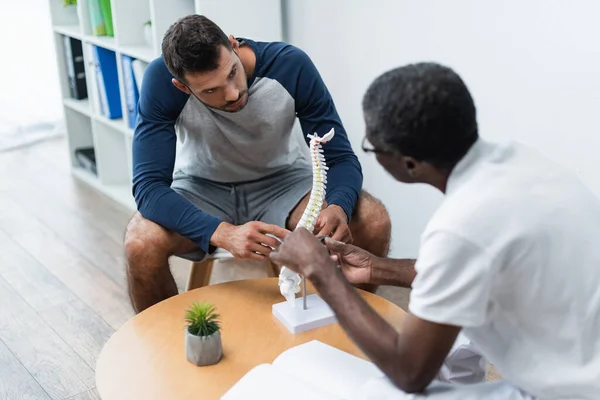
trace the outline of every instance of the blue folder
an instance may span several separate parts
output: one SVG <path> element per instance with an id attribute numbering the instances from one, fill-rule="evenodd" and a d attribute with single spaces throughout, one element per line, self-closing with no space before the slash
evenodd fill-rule
<path id="1" fill-rule="evenodd" d="M 122 112 L 119 88 L 118 73 L 115 52 L 98 46 L 93 46 L 96 69 L 97 82 L 98 86 L 98 92 L 102 114 L 111 119 L 115 119 L 122 118 Z"/>
<path id="2" fill-rule="evenodd" d="M 133 65 L 134 58 L 126 55 L 122 55 L 123 78 L 124 80 L 125 95 L 128 117 L 128 123 L 130 128 L 134 130 L 137 114 L 137 108 L 139 97 L 139 93 L 134 74 Z"/>

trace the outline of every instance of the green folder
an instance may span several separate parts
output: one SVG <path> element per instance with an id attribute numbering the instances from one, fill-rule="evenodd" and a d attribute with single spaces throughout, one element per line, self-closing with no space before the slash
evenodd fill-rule
<path id="1" fill-rule="evenodd" d="M 103 19 L 105 24 L 106 36 L 114 36 L 114 32 L 113 28 L 112 17 L 111 5 L 110 0 L 99 0 Z"/>

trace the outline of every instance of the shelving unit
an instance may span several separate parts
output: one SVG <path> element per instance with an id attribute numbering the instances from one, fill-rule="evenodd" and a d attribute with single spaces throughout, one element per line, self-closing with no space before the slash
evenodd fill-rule
<path id="1" fill-rule="evenodd" d="M 68 145 L 73 175 L 131 210 L 135 210 L 135 204 L 131 191 L 132 172 L 131 153 L 133 132 L 128 123 L 127 91 L 124 79 L 123 55 L 139 60 L 146 64 L 159 56 L 162 38 L 167 29 L 179 18 L 192 14 L 203 14 L 215 21 L 228 35 L 245 36 L 256 40 L 275 41 L 282 40 L 281 0 L 233 0 L 225 3 L 219 0 L 110 0 L 114 36 L 97 36 L 93 34 L 90 10 L 96 0 L 78 0 L 77 5 L 64 6 L 64 0 L 50 0 L 50 10 L 68 139 Z M 121 108 L 121 117 L 110 119 L 103 113 L 98 94 L 98 84 L 96 78 L 96 64 L 93 50 L 94 46 L 114 52 L 117 66 L 118 89 Z M 69 82 L 69 68 L 65 54 L 65 37 L 77 39 L 82 43 L 87 93 L 87 98 L 76 99 L 72 97 Z M 96 173 L 83 167 L 78 160 L 76 150 L 82 148 L 93 148 L 96 161 Z"/>

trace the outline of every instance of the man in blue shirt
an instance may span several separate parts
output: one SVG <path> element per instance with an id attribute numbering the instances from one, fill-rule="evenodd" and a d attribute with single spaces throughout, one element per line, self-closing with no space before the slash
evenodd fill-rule
<path id="1" fill-rule="evenodd" d="M 228 251 L 235 257 L 267 261 L 270 253 L 279 243 L 271 234 L 282 239 L 295 228 L 307 204 L 312 186 L 312 173 L 306 135 L 312 133 L 322 135 L 334 128 L 336 136 L 322 148 L 329 168 L 325 209 L 321 213 L 314 233 L 354 244 L 383 257 L 388 253 L 391 228 L 388 214 L 381 203 L 362 190 L 362 172 L 327 88 L 309 57 L 298 48 L 282 42 L 260 42 L 226 36 L 220 28 L 204 16 L 192 15 L 178 21 L 166 32 L 162 46 L 162 55 L 149 65 L 143 79 L 133 144 L 133 190 L 138 210 L 128 225 L 125 241 L 128 283 L 132 305 L 137 312 L 178 293 L 167 259 L 174 254 L 197 262 L 220 247 Z M 293 128 L 297 117 L 303 133 L 294 133 Z"/>

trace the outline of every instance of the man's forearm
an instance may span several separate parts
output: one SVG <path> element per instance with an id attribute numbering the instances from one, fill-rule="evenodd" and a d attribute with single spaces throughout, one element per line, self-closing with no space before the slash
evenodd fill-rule
<path id="1" fill-rule="evenodd" d="M 333 165 L 329 166 L 326 200 L 328 204 L 335 204 L 339 206 L 346 212 L 347 220 L 351 221 L 353 212 L 358 201 L 362 185 L 362 175 L 360 167 L 355 164 L 354 160 L 350 159 L 339 162 Z"/>
<path id="2" fill-rule="evenodd" d="M 144 182 L 136 182 L 134 186 L 134 193 L 140 214 L 146 218 L 195 242 L 204 252 L 213 252 L 215 246 L 210 244 L 210 239 L 216 229 L 222 221 L 221 219 L 210 215 L 200 210 L 188 200 L 177 193 L 166 184 L 155 182 L 149 184 Z"/>
<path id="3" fill-rule="evenodd" d="M 372 309 L 350 284 L 346 280 L 337 267 L 334 272 L 311 278 L 311 280 L 323 299 L 333 309 L 340 324 L 365 355 L 377 365 L 386 375 L 391 376 L 404 373 L 399 368 L 397 349 L 398 335 L 397 331 Z M 405 380 L 396 376 L 395 381 Z"/>
<path id="4" fill-rule="evenodd" d="M 410 288 L 415 277 L 416 273 L 414 267 L 416 260 L 412 259 L 377 258 L 373 261 L 371 279 L 370 283 L 378 285 L 386 285 Z"/>

